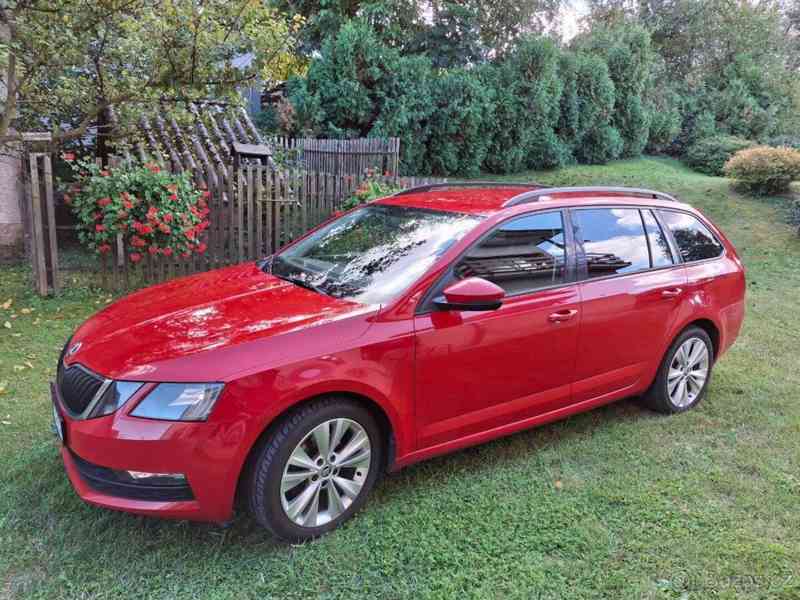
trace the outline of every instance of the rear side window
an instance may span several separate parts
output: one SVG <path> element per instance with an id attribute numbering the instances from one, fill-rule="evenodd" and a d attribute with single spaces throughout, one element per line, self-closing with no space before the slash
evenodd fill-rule
<path id="1" fill-rule="evenodd" d="M 641 210 L 642 216 L 649 243 L 652 266 L 655 268 L 672 265 L 674 262 L 667 238 L 654 216 L 650 210 Z"/>
<path id="2" fill-rule="evenodd" d="M 592 278 L 638 271 L 650 268 L 650 257 L 643 224 L 638 209 L 618 208 L 603 208 L 599 209 L 576 209 L 574 213 L 586 258 L 588 277 Z"/>
<path id="3" fill-rule="evenodd" d="M 455 267 L 455 274 L 458 278 L 479 277 L 489 280 L 503 288 L 510 296 L 565 282 L 565 265 L 566 255 L 563 219 L 560 212 L 532 214 L 506 222 L 500 225 L 485 238 L 469 250 L 465 256 Z"/>
<path id="4" fill-rule="evenodd" d="M 719 257 L 723 252 L 723 247 L 706 226 L 693 216 L 685 213 L 663 210 L 659 213 L 671 232 L 684 262 L 690 262 Z"/>

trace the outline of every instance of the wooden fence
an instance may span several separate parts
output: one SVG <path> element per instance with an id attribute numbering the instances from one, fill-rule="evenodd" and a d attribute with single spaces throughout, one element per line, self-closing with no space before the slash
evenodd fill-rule
<path id="1" fill-rule="evenodd" d="M 274 147 L 295 156 L 306 170 L 337 175 L 361 175 L 369 168 L 374 169 L 379 173 L 389 173 L 393 175 L 398 172 L 400 143 L 398 138 L 321 139 L 317 138 L 288 138 L 278 137 L 268 140 Z"/>
<path id="2" fill-rule="evenodd" d="M 128 290 L 176 277 L 226 266 L 267 256 L 331 216 L 362 182 L 360 177 L 302 170 L 279 172 L 262 165 L 225 166 L 192 172 L 196 181 L 205 183 L 210 193 L 208 202 L 210 227 L 204 233 L 207 250 L 187 259 L 147 255 L 136 265 L 130 261 L 122 235 L 118 236 L 111 252 L 89 262 L 84 261 L 77 269 L 81 278 L 65 277 L 66 267 L 59 262 L 60 249 L 58 230 L 65 227 L 56 225 L 57 196 L 53 184 L 51 155 L 44 153 L 29 153 L 26 158 L 26 223 L 30 236 L 30 249 L 36 290 L 43 295 L 59 291 L 65 282 L 74 279 L 110 290 Z M 384 179 L 403 188 L 435 182 L 441 179 L 394 176 Z M 85 282 L 86 274 L 94 275 Z"/>

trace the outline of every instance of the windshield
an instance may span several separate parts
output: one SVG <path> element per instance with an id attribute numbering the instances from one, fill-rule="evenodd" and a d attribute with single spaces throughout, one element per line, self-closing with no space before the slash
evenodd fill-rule
<path id="1" fill-rule="evenodd" d="M 375 204 L 371 204 L 351 212 L 321 228 L 307 238 L 276 255 L 272 260 L 271 274 L 338 298 L 350 299 L 365 304 L 382 304 L 396 297 L 426 271 L 440 255 L 480 221 L 480 217 L 460 213 Z"/>

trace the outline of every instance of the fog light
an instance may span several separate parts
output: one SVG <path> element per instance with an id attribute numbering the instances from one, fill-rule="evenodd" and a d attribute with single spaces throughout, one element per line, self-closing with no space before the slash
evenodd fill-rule
<path id="1" fill-rule="evenodd" d="M 160 485 L 186 485 L 186 478 L 184 474 L 180 473 L 155 473 L 129 470 L 124 472 L 138 483 Z"/>

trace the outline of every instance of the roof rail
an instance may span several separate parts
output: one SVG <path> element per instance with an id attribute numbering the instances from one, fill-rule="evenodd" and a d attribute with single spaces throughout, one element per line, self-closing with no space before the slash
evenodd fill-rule
<path id="1" fill-rule="evenodd" d="M 457 188 L 461 188 L 502 187 L 516 187 L 529 189 L 532 188 L 539 188 L 546 187 L 541 184 L 534 182 L 527 183 L 488 181 L 456 181 L 452 182 L 448 182 L 425 184 L 405 189 L 393 194 L 393 196 L 398 196 L 416 193 L 421 193 L 438 189 Z"/>
<path id="2" fill-rule="evenodd" d="M 652 190 L 646 189 L 622 187 L 598 186 L 591 186 L 587 187 L 557 187 L 545 188 L 528 191 L 513 197 L 504 203 L 503 207 L 506 208 L 530 202 L 536 202 L 542 197 L 562 193 L 573 192 L 600 195 L 612 193 L 666 200 L 674 202 L 679 202 L 676 198 L 668 194 Z"/>

